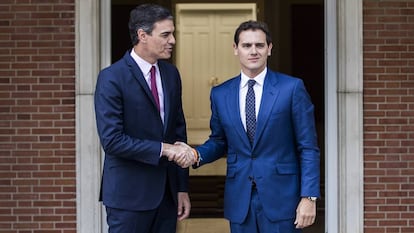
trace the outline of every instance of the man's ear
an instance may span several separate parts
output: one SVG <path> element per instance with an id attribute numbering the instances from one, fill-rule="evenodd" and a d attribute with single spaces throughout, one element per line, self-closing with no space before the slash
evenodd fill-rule
<path id="1" fill-rule="evenodd" d="M 271 51 L 273 47 L 273 45 L 271 42 L 269 45 L 268 52 L 268 56 L 271 56 Z"/>
<path id="2" fill-rule="evenodd" d="M 137 32 L 137 36 L 140 42 L 146 43 L 147 35 L 147 34 L 144 30 L 140 29 L 138 29 Z"/>
<path id="3" fill-rule="evenodd" d="M 234 54 L 235 55 L 237 56 L 238 54 L 237 46 L 234 42 L 233 44 Z"/>

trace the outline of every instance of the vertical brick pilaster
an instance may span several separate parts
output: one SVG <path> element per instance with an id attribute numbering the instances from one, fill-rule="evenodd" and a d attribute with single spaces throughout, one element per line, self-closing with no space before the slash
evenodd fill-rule
<path id="1" fill-rule="evenodd" d="M 364 0 L 364 23 L 363 27 L 364 35 L 364 151 L 365 215 L 365 233 L 383 233 L 399 232 L 403 233 L 414 232 L 414 172 L 414 60 L 414 1 L 384 1 Z"/>
<path id="2" fill-rule="evenodd" d="M 21 232 L 45 232 L 62 233 L 76 232 L 75 119 L 75 1 L 65 0 L 35 1 L 19 0 L 1 0 L 0 5 L 0 232 L 16 233 Z"/>

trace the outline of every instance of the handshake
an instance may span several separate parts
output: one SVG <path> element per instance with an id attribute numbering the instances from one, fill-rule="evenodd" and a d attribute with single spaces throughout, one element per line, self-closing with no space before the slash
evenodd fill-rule
<path id="1" fill-rule="evenodd" d="M 175 142 L 174 144 L 170 144 L 164 143 L 163 144 L 162 156 L 166 156 L 167 157 L 169 161 L 173 161 L 178 165 L 183 168 L 186 168 L 192 165 L 198 161 L 198 155 L 195 149 L 191 148 L 190 146 L 183 142 Z"/>

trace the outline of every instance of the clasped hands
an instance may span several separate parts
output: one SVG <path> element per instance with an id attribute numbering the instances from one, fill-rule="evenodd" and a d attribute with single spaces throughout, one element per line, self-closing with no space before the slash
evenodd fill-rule
<path id="1" fill-rule="evenodd" d="M 169 161 L 173 161 L 178 165 L 183 168 L 186 168 L 192 165 L 196 162 L 197 158 L 197 156 L 195 150 L 190 147 L 190 146 L 183 142 L 177 142 L 173 144 L 171 144 L 163 143 L 163 148 L 162 155 L 167 157 Z"/>

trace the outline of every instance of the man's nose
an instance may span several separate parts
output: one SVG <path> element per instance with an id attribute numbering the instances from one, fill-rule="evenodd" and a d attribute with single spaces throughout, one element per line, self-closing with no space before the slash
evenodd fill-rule
<path id="1" fill-rule="evenodd" d="M 251 49 L 251 54 L 257 54 L 257 50 L 255 46 L 252 46 Z"/>
<path id="2" fill-rule="evenodd" d="M 171 44 L 175 44 L 176 42 L 174 35 L 171 35 L 169 39 L 169 43 Z"/>

